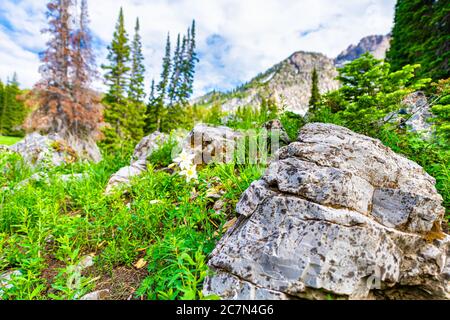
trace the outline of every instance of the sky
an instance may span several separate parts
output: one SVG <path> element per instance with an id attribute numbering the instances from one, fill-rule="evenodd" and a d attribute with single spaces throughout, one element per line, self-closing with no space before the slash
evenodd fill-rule
<path id="1" fill-rule="evenodd" d="M 330 57 L 335 57 L 350 45 L 358 43 L 362 37 L 374 34 L 387 34 L 392 30 L 395 0 L 89 0 L 88 4 L 98 66 L 106 62 L 107 46 L 111 41 L 120 6 L 123 7 L 127 31 L 132 39 L 136 17 L 140 17 L 145 59 L 147 88 L 152 78 L 159 79 L 166 35 L 169 31 L 174 43 L 178 33 L 184 34 L 194 18 L 197 23 L 197 50 L 200 60 L 197 67 L 194 85 L 194 96 L 199 96 L 212 90 L 229 90 L 249 80 L 297 51 L 310 51 L 323 53 Z M 44 51 L 47 36 L 40 33 L 46 25 L 46 0 L 1 0 L 0 11 L 0 79 L 4 80 L 16 71 L 22 88 L 30 88 L 39 78 L 39 52 Z M 100 80 L 93 84 L 98 91 L 105 88 Z"/>

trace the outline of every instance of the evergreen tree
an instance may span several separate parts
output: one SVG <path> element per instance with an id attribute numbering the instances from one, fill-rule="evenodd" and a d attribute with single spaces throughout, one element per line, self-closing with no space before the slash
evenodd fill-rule
<path id="1" fill-rule="evenodd" d="M 69 77 L 70 57 L 73 55 L 70 47 L 71 23 L 70 10 L 73 4 L 72 0 L 51 0 L 47 5 L 47 14 L 49 26 L 42 32 L 50 34 L 50 39 L 47 43 L 47 50 L 42 54 L 41 59 L 44 63 L 40 69 L 45 85 L 58 88 L 65 91 L 70 86 Z"/>
<path id="2" fill-rule="evenodd" d="M 445 79 L 450 77 L 450 69 L 449 65 L 450 61 L 450 7 L 448 0 L 439 0 L 437 1 L 433 1 L 433 11 L 432 18 L 430 22 L 430 26 L 433 31 L 433 35 L 429 37 L 427 41 L 424 45 L 426 51 L 421 63 L 424 67 L 424 73 L 434 79 Z"/>
<path id="3" fill-rule="evenodd" d="M 47 49 L 41 56 L 42 65 L 40 69 L 42 79 L 35 88 L 32 95 L 39 98 L 39 107 L 35 110 L 27 123 L 27 129 L 47 133 L 52 133 L 56 132 L 62 136 L 74 136 L 78 138 L 98 138 L 100 124 L 102 120 L 101 108 L 98 103 L 98 98 L 89 88 L 91 77 L 95 75 L 95 62 L 91 44 L 92 38 L 88 26 L 87 0 L 81 0 L 81 12 L 79 16 L 73 14 L 76 10 L 73 0 L 50 0 L 47 6 L 47 15 L 49 27 L 42 31 L 48 33 L 50 39 L 47 43 Z"/>
<path id="4" fill-rule="evenodd" d="M 153 79 L 151 83 L 150 93 L 149 95 L 149 99 L 146 110 L 145 121 L 144 133 L 149 134 L 157 130 L 159 130 L 158 123 L 159 125 L 159 115 L 158 110 L 156 107 L 157 99 L 156 95 L 155 80 Z"/>
<path id="5" fill-rule="evenodd" d="M 97 76 L 95 58 L 92 46 L 92 35 L 88 25 L 90 24 L 87 4 L 87 0 L 82 0 L 79 19 L 77 23 L 79 28 L 73 34 L 71 43 L 72 49 L 72 61 L 73 69 L 71 73 L 71 82 L 74 89 L 77 92 L 73 95 L 79 98 L 89 86 L 93 76 Z"/>
<path id="6" fill-rule="evenodd" d="M 109 65 L 101 67 L 106 71 L 105 78 L 109 88 L 108 92 L 103 100 L 106 105 L 104 113 L 105 121 L 111 126 L 105 132 L 105 144 L 113 146 L 124 143 L 133 143 L 141 139 L 143 135 L 143 112 L 142 108 L 136 108 L 133 102 L 127 98 L 126 93 L 129 92 L 130 76 L 130 72 L 133 68 L 130 68 L 130 57 L 131 49 L 128 43 L 128 37 L 124 23 L 124 15 L 121 7 L 118 20 L 111 45 L 108 47 L 109 53 L 108 55 Z"/>
<path id="7" fill-rule="evenodd" d="M 17 98 L 21 93 L 18 82 L 16 73 L 14 73 L 12 78 L 7 80 L 6 86 L 0 82 L 0 134 L 5 135 L 10 135 L 15 136 L 22 135 L 23 131 L 22 129 L 22 125 L 25 119 L 26 111 L 24 103 Z"/>
<path id="8" fill-rule="evenodd" d="M 436 115 L 434 120 L 436 129 L 437 136 L 442 138 L 443 142 L 444 148 L 450 149 L 448 142 L 450 139 L 450 78 L 445 80 L 441 80 L 436 84 L 434 84 L 437 90 L 436 94 L 434 98 L 435 104 L 432 108 L 432 112 Z"/>
<path id="9" fill-rule="evenodd" d="M 321 94 L 320 96 L 319 84 L 319 80 L 318 73 L 316 68 L 313 69 L 312 78 L 312 82 L 311 97 L 309 102 L 309 106 L 312 107 L 316 106 L 317 104 L 320 100 Z"/>
<path id="10" fill-rule="evenodd" d="M 179 89 L 181 77 L 181 69 L 183 61 L 183 52 L 181 46 L 181 37 L 178 33 L 176 48 L 174 53 L 173 62 L 172 73 L 168 90 L 169 105 L 173 105 L 175 102 L 179 102 Z"/>
<path id="11" fill-rule="evenodd" d="M 171 56 L 171 48 L 170 35 L 168 34 L 167 38 L 165 51 L 165 55 L 163 59 L 163 64 L 160 83 L 157 85 L 158 98 L 163 103 L 163 105 L 166 100 L 167 96 L 167 89 L 168 91 L 170 73 L 172 65 Z"/>
<path id="12" fill-rule="evenodd" d="M 128 87 L 130 67 L 129 66 L 131 49 L 128 43 L 128 36 L 125 28 L 123 10 L 121 7 L 118 20 L 111 45 L 107 47 L 109 51 L 107 58 L 109 61 L 109 65 L 102 65 L 102 67 L 106 72 L 105 76 L 106 82 L 109 88 L 106 98 L 106 101 L 110 103 L 120 103 L 125 101 L 126 88 Z"/>
<path id="13" fill-rule="evenodd" d="M 448 78 L 450 74 L 449 62 L 450 54 L 449 23 L 450 19 L 450 12 L 448 9 L 448 0 L 398 0 L 396 5 L 395 22 L 392 34 L 391 48 L 387 54 L 387 59 L 392 66 L 393 70 L 399 70 L 404 66 L 410 64 L 420 64 L 422 68 L 418 70 L 418 76 L 429 77 L 435 79 Z"/>
<path id="14" fill-rule="evenodd" d="M 25 119 L 25 107 L 23 102 L 18 99 L 21 92 L 19 85 L 18 78 L 15 72 L 11 80 L 6 87 L 8 99 L 7 103 L 9 110 L 9 129 L 8 127 L 9 134 L 14 136 L 21 135 L 23 131 L 22 126 Z"/>
<path id="15" fill-rule="evenodd" d="M 132 62 L 130 82 L 129 92 L 128 96 L 133 102 L 143 103 L 145 98 L 144 81 L 145 67 L 143 62 L 144 60 L 142 49 L 141 37 L 139 33 L 140 31 L 140 25 L 138 17 L 136 21 L 134 40 L 133 40 L 131 49 L 132 57 Z"/>
<path id="16" fill-rule="evenodd" d="M 419 65 L 409 65 L 396 72 L 392 72 L 390 65 L 382 60 L 375 59 L 371 54 L 365 53 L 359 58 L 339 69 L 339 75 L 337 78 L 342 85 L 339 90 L 329 93 L 321 101 L 322 106 L 318 106 L 315 111 L 313 117 L 319 114 L 325 109 L 329 109 L 334 113 L 338 113 L 343 125 L 364 134 L 369 134 L 379 129 L 380 125 L 384 124 L 384 119 L 388 113 L 399 110 L 403 99 L 408 93 L 424 88 L 428 82 L 427 79 L 418 79 L 414 77 L 415 71 Z"/>
<path id="17" fill-rule="evenodd" d="M 5 96 L 5 86 L 1 80 L 0 78 L 0 135 L 5 135 L 5 126 L 4 122 L 6 109 Z"/>
<path id="18" fill-rule="evenodd" d="M 165 106 L 167 97 L 167 93 L 169 84 L 169 80 L 172 63 L 171 60 L 171 50 L 170 35 L 168 34 L 167 38 L 165 51 L 165 55 L 163 59 L 163 66 L 159 84 L 158 84 L 156 89 L 157 95 L 155 102 L 152 107 L 152 112 L 155 116 L 155 129 L 159 131 L 163 131 L 165 123 L 165 118 L 166 110 Z"/>
<path id="19" fill-rule="evenodd" d="M 156 96 L 155 85 L 155 81 L 156 80 L 152 79 L 150 90 L 149 99 L 149 103 L 153 103 L 154 102 L 156 97 L 155 94 Z"/>
<path id="20" fill-rule="evenodd" d="M 198 60 L 196 52 L 196 24 L 194 19 L 191 26 L 188 30 L 187 36 L 183 39 L 183 61 L 181 69 L 182 77 L 182 83 L 180 89 L 180 95 L 179 93 L 181 103 L 184 104 L 188 103 L 188 101 L 193 92 L 193 85 L 195 73 L 195 67 Z"/>
<path id="21" fill-rule="evenodd" d="M 131 131 L 135 137 L 140 139 L 144 134 L 146 106 L 144 102 L 145 96 L 144 81 L 145 73 L 144 58 L 142 50 L 142 43 L 140 33 L 140 23 L 138 18 L 136 18 L 135 32 L 131 48 L 131 52 L 132 56 L 131 61 L 131 74 L 128 95 L 130 107 L 130 114 L 133 118 L 130 118 Z"/>

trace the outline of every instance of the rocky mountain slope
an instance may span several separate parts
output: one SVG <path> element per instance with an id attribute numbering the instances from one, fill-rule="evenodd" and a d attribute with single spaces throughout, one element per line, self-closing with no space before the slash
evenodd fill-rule
<path id="1" fill-rule="evenodd" d="M 222 110 L 226 112 L 234 111 L 241 106 L 259 106 L 261 102 L 262 98 L 271 98 L 275 100 L 279 106 L 286 106 L 286 110 L 292 111 L 302 115 L 306 114 L 310 97 L 313 69 L 316 68 L 319 75 L 319 86 L 322 93 L 338 88 L 338 82 L 333 79 L 338 75 L 332 60 L 320 53 L 302 52 L 296 52 L 287 59 L 281 62 L 258 76 L 242 87 L 230 93 L 213 95 L 208 95 L 198 100 L 197 103 L 210 103 L 213 101 L 219 102 L 222 106 Z"/>
<path id="2" fill-rule="evenodd" d="M 341 67 L 347 63 L 352 61 L 360 57 L 363 53 L 370 52 L 376 59 L 385 59 L 386 53 L 390 47 L 391 35 L 374 35 L 368 36 L 360 40 L 360 42 L 356 45 L 351 45 L 345 50 L 334 60 L 336 67 Z"/>
<path id="3" fill-rule="evenodd" d="M 336 89 L 340 86 L 334 78 L 338 75 L 336 68 L 357 58 L 368 50 L 378 58 L 383 58 L 389 46 L 390 36 L 370 36 L 361 40 L 359 44 L 350 46 L 335 59 L 331 59 L 320 53 L 305 52 L 301 51 L 293 53 L 290 57 L 274 66 L 265 72 L 259 75 L 246 84 L 228 93 L 210 93 L 195 100 L 194 103 L 208 105 L 219 103 L 225 113 L 235 111 L 239 107 L 247 106 L 258 107 L 261 102 L 262 98 L 272 98 L 277 102 L 278 106 L 304 116 L 308 110 L 308 106 L 311 93 L 312 73 L 315 67 L 319 73 L 319 88 L 322 94 Z"/>

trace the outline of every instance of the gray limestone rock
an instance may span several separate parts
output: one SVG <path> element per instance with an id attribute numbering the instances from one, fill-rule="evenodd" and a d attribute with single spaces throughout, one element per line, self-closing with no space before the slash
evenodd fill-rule
<path id="1" fill-rule="evenodd" d="M 434 180 L 419 166 L 385 147 L 380 142 L 335 125 L 314 123 L 305 126 L 301 131 L 297 141 L 279 151 L 279 159 L 273 161 L 262 179 L 254 182 L 242 196 L 236 208 L 239 218 L 217 245 L 208 262 L 214 274 L 207 278 L 204 285 L 204 294 L 217 295 L 225 299 L 322 299 L 330 296 L 347 299 L 419 298 L 434 299 L 450 299 L 449 266 L 450 237 L 439 230 L 443 217 L 442 197 L 436 192 Z"/>

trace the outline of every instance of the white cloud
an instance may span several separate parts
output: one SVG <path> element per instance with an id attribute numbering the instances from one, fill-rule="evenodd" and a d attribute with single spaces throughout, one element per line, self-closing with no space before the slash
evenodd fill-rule
<path id="1" fill-rule="evenodd" d="M 89 1 L 91 20 L 91 29 L 104 46 L 97 48 L 98 64 L 103 63 L 106 55 L 106 45 L 110 42 L 120 6 L 123 6 L 128 30 L 132 36 L 135 18 L 140 16 L 147 70 L 147 83 L 154 77 L 158 78 L 164 48 L 166 33 L 170 30 L 174 43 L 177 33 L 184 33 L 193 18 L 197 20 L 198 38 L 198 52 L 202 58 L 197 70 L 195 89 L 195 94 L 199 95 L 212 88 L 230 89 L 238 83 L 244 82 L 282 60 L 294 52 L 300 50 L 321 52 L 331 57 L 335 56 L 349 45 L 370 34 L 387 34 L 392 26 L 395 0 L 213 0 L 124 0 L 120 1 L 102 0 Z M 26 86 L 31 86 L 39 77 L 37 70 L 39 65 L 36 52 L 43 50 L 46 38 L 39 33 L 45 25 L 45 0 L 3 0 L 0 12 L 0 54 L 0 77 L 5 77 L 14 71 L 18 72 L 21 82 Z"/>

